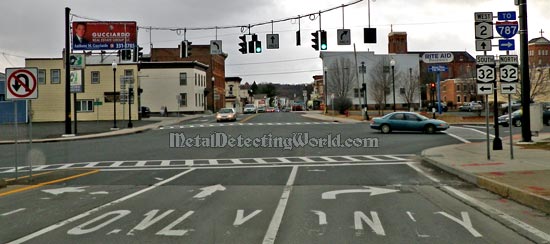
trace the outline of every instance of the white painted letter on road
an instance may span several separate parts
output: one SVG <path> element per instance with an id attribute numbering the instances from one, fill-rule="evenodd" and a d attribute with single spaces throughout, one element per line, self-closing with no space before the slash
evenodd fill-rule
<path id="1" fill-rule="evenodd" d="M 240 209 L 237 212 L 237 214 L 235 220 L 233 224 L 234 226 L 238 226 L 243 224 L 261 212 L 263 211 L 261 210 L 256 210 L 250 214 L 245 217 L 244 214 L 244 210 Z"/>
<path id="2" fill-rule="evenodd" d="M 355 211 L 354 214 L 355 229 L 358 230 L 363 230 L 363 222 L 367 223 L 372 230 L 378 235 L 385 236 L 385 232 L 378 216 L 377 212 L 373 211 L 370 212 L 372 217 L 372 220 L 367 217 L 363 212 L 359 211 Z"/>
<path id="3" fill-rule="evenodd" d="M 325 213 L 322 211 L 314 210 L 310 210 L 317 215 L 318 215 L 319 221 L 319 225 L 326 225 L 328 224 L 327 219 L 326 213 Z"/>
<path id="4" fill-rule="evenodd" d="M 188 211 L 188 212 L 158 232 L 156 233 L 157 235 L 174 236 L 182 236 L 186 234 L 189 230 L 183 229 L 173 229 L 175 226 L 183 221 L 194 213 L 194 211 Z"/>
<path id="5" fill-rule="evenodd" d="M 134 230 L 138 230 L 140 231 L 144 230 L 159 221 L 173 212 L 175 210 L 169 210 L 163 213 L 159 216 L 155 217 L 160 210 L 156 209 L 152 210 L 145 214 L 146 217 L 135 227 L 126 234 L 129 235 L 134 235 Z"/>
<path id="6" fill-rule="evenodd" d="M 104 214 L 95 218 L 76 227 L 71 229 L 67 232 L 67 234 L 72 235 L 81 235 L 90 233 L 98 230 L 123 217 L 131 213 L 131 211 L 127 210 L 118 210 L 116 211 L 112 211 Z M 110 216 L 111 215 L 116 215 L 116 216 L 94 227 L 86 229 L 86 227 L 95 223 L 105 218 Z"/>
<path id="7" fill-rule="evenodd" d="M 470 218 L 468 214 L 468 213 L 463 211 L 462 213 L 461 211 L 462 220 L 459 219 L 445 212 L 437 212 L 434 214 L 440 214 L 450 219 L 464 227 L 467 230 L 475 237 L 482 237 L 482 235 L 477 231 L 473 228 Z"/>

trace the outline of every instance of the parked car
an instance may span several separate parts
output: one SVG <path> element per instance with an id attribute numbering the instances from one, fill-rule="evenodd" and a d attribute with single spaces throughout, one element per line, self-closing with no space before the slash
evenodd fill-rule
<path id="1" fill-rule="evenodd" d="M 438 104 L 436 101 L 433 106 L 432 103 L 429 103 L 427 109 L 428 107 L 429 112 L 431 112 L 433 107 L 434 109 L 435 107 L 436 113 L 438 109 Z M 447 104 L 443 102 L 440 102 L 442 111 L 445 112 L 449 111 L 448 110 Z"/>
<path id="2" fill-rule="evenodd" d="M 282 112 L 290 112 L 291 110 L 291 108 L 287 106 L 288 107 L 284 107 L 282 110 Z"/>
<path id="3" fill-rule="evenodd" d="M 393 131 L 420 131 L 428 133 L 434 133 L 437 131 L 443 131 L 449 128 L 449 124 L 442 120 L 430 119 L 424 116 L 417 113 L 411 112 L 394 112 L 381 117 L 374 118 L 371 122 L 370 126 L 372 129 L 379 130 L 383 133 L 389 133 Z"/>
<path id="4" fill-rule="evenodd" d="M 141 119 L 142 118 L 149 118 L 150 116 L 150 108 L 145 106 L 141 106 L 139 111 Z"/>
<path id="5" fill-rule="evenodd" d="M 498 120 L 498 124 L 507 127 L 511 124 L 516 127 L 518 127 L 522 126 L 522 110 L 518 109 L 511 114 L 512 119 L 511 123 L 509 120 L 509 116 L 507 114 L 505 115 L 499 116 Z M 543 112 L 543 117 L 542 115 L 543 123 L 546 125 L 550 126 L 550 108 L 545 108 Z"/>
<path id="6" fill-rule="evenodd" d="M 256 113 L 256 106 L 253 104 L 247 104 L 244 106 L 243 113 L 245 114 L 252 113 Z"/>
<path id="7" fill-rule="evenodd" d="M 267 107 L 266 112 L 271 112 L 269 113 L 274 112 L 275 112 L 275 108 L 273 107 Z"/>
<path id="8" fill-rule="evenodd" d="M 299 103 L 294 103 L 292 106 L 292 111 L 304 111 L 305 107 L 303 104 Z"/>
<path id="9" fill-rule="evenodd" d="M 468 110 L 466 110 L 471 112 L 474 111 L 479 111 L 483 110 L 483 106 L 481 102 L 477 101 L 472 101 L 467 104 L 468 106 Z"/>
<path id="10" fill-rule="evenodd" d="M 235 109 L 233 108 L 221 108 L 216 115 L 216 120 L 217 122 L 224 121 L 236 121 L 237 119 L 237 114 Z"/>
<path id="11" fill-rule="evenodd" d="M 257 113 L 265 113 L 266 111 L 266 107 L 264 106 L 259 106 L 257 109 Z"/>
<path id="12" fill-rule="evenodd" d="M 470 107 L 469 104 L 464 104 L 458 107 L 458 111 L 463 111 L 461 112 L 468 111 L 469 111 Z"/>

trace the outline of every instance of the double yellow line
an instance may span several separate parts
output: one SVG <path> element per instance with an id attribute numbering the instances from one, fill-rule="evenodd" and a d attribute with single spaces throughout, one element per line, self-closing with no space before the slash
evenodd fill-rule
<path id="1" fill-rule="evenodd" d="M 256 114 L 255 114 L 240 121 L 239 123 L 244 123 L 248 121 L 249 120 L 250 120 L 259 115 L 258 113 Z"/>
<path id="2" fill-rule="evenodd" d="M 42 186 L 53 184 L 73 179 L 100 172 L 96 169 L 88 172 L 76 175 L 63 178 L 46 182 L 41 183 L 34 185 L 29 186 L 16 189 L 13 190 L 0 193 L 0 197 L 8 195 L 15 193 L 29 190 L 41 187 Z M 14 180 L 12 179 L 11 179 L 9 180 Z"/>

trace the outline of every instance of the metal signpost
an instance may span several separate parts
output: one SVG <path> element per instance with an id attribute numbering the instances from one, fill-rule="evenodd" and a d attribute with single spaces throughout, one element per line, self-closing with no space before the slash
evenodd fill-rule
<path id="1" fill-rule="evenodd" d="M 487 146 L 487 159 L 490 160 L 490 149 L 489 112 L 489 108 L 488 95 L 493 94 L 495 78 L 495 57 L 491 55 L 477 55 L 476 58 L 476 67 L 477 73 L 476 77 L 477 89 L 477 94 L 481 95 L 485 95 L 486 124 Z"/>
<path id="2" fill-rule="evenodd" d="M 519 74 L 518 67 L 518 55 L 503 55 L 499 57 L 500 65 L 501 94 L 508 94 L 508 120 L 511 128 L 512 126 L 512 116 L 511 95 L 517 92 L 516 86 L 518 81 Z M 510 150 L 510 155 L 511 159 L 514 159 L 513 152 L 513 140 L 512 129 L 509 130 Z"/>
<path id="3" fill-rule="evenodd" d="M 18 176 L 18 132 L 17 109 L 17 100 L 25 100 L 29 102 L 29 108 L 31 112 L 31 116 L 29 118 L 29 152 L 32 151 L 32 110 L 30 100 L 38 98 L 38 86 L 37 82 L 38 72 L 38 68 L 30 68 L 6 68 L 6 99 L 14 101 L 14 112 L 15 140 L 15 178 L 17 182 Z M 29 174 L 29 178 L 32 182 L 32 162 L 30 157 L 28 158 Z"/>
<path id="4" fill-rule="evenodd" d="M 442 53 L 424 53 L 422 56 L 422 62 L 429 64 L 433 64 L 448 63 L 453 61 L 454 57 L 452 53 L 448 52 Z M 437 100 L 438 104 L 437 108 L 439 114 L 442 114 L 441 101 L 440 76 L 440 72 L 444 72 L 448 71 L 447 65 L 434 65 L 429 67 L 429 72 L 436 72 L 437 96 Z"/>
<path id="5" fill-rule="evenodd" d="M 73 105 L 74 113 L 73 117 L 74 121 L 74 133 L 76 136 L 77 132 L 77 93 L 81 93 L 84 92 L 83 70 L 71 70 L 70 73 L 70 92 L 73 93 Z M 84 64 L 80 63 L 80 65 L 82 68 Z"/>

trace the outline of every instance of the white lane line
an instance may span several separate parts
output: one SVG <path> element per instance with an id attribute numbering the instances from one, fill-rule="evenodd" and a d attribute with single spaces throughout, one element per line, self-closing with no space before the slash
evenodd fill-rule
<path id="1" fill-rule="evenodd" d="M 486 132 L 478 130 L 473 128 L 465 127 L 452 127 L 454 128 L 458 128 L 462 129 L 469 130 L 477 132 L 486 136 L 487 134 Z M 496 137 L 492 134 L 490 134 L 488 135 L 492 138 Z"/>
<path id="2" fill-rule="evenodd" d="M 40 230 L 25 236 L 8 243 L 10 244 L 16 244 L 23 243 L 42 235 L 57 229 L 66 225 L 77 221 L 109 207 L 120 203 L 152 190 L 158 187 L 168 183 L 190 172 L 194 171 L 194 169 L 189 169 L 173 176 L 163 181 L 155 183 L 151 186 L 133 193 L 125 196 L 113 201 L 108 203 L 92 209 L 80 214 L 52 225 L 44 228 Z"/>
<path id="3" fill-rule="evenodd" d="M 125 162 L 123 161 L 118 161 L 114 162 L 114 163 L 109 166 L 111 167 L 119 167 Z"/>
<path id="4" fill-rule="evenodd" d="M 385 157 L 396 160 L 400 161 L 404 161 L 407 160 L 403 158 L 390 155 L 384 155 L 384 157 Z"/>
<path id="5" fill-rule="evenodd" d="M 210 165 L 218 165 L 218 161 L 214 159 L 210 159 L 212 160 L 208 160 Z"/>
<path id="6" fill-rule="evenodd" d="M 211 127 L 216 126 L 214 124 L 210 124 L 207 126 Z"/>
<path id="7" fill-rule="evenodd" d="M 75 164 L 65 164 L 60 167 L 57 169 L 65 169 L 70 167 L 74 165 Z"/>
<path id="8" fill-rule="evenodd" d="M 283 157 L 279 158 L 275 158 L 278 160 L 282 163 L 291 163 L 291 161 L 286 158 L 281 158 Z"/>
<path id="9" fill-rule="evenodd" d="M 258 163 L 262 164 L 266 164 L 269 163 L 264 160 L 265 159 L 260 158 L 256 158 L 255 161 Z"/>
<path id="10" fill-rule="evenodd" d="M 343 158 L 354 162 L 361 161 L 361 160 L 347 156 L 340 156 Z"/>
<path id="11" fill-rule="evenodd" d="M 160 166 L 170 166 L 170 161 L 168 160 L 162 160 Z"/>
<path id="12" fill-rule="evenodd" d="M 205 127 L 205 125 L 201 125 L 203 124 L 199 125 L 199 127 Z"/>
<path id="13" fill-rule="evenodd" d="M 546 241 L 546 242 L 550 242 L 550 235 L 538 229 L 511 216 L 480 201 L 471 197 L 452 187 L 448 186 L 442 186 L 443 189 L 451 193 L 460 198 L 469 204 L 477 206 L 482 209 L 489 213 L 497 216 L 508 222 L 513 224 L 526 231 L 531 233 L 536 236 Z"/>
<path id="14" fill-rule="evenodd" d="M 137 167 L 144 167 L 145 166 L 147 161 L 139 161 L 134 165 Z"/>
<path id="15" fill-rule="evenodd" d="M 293 166 L 289 177 L 280 199 L 279 203 L 272 218 L 267 231 L 265 235 L 263 240 L 263 244 L 274 244 L 276 236 L 282 220 L 291 191 L 293 187 L 294 181 L 296 177 L 298 169 L 298 166 Z"/>
<path id="16" fill-rule="evenodd" d="M 11 173 L 15 172 L 15 168 L 11 168 L 11 169 L 1 172 L 3 173 Z M 20 171 L 27 166 L 20 166 L 16 168 L 19 170 L 17 171 Z"/>
<path id="17" fill-rule="evenodd" d="M 88 164 L 83 167 L 85 168 L 91 168 L 96 166 L 99 162 L 91 162 L 93 163 L 88 163 Z"/>
<path id="18" fill-rule="evenodd" d="M 178 128 L 183 129 L 185 128 L 185 126 L 181 126 Z"/>
<path id="19" fill-rule="evenodd" d="M 6 216 L 19 212 L 26 210 L 26 208 L 19 208 L 19 209 L 4 213 L 0 215 L 1 216 Z"/>
<path id="20" fill-rule="evenodd" d="M 194 162 L 193 160 L 185 160 L 185 165 L 188 166 L 193 166 Z"/>
<path id="21" fill-rule="evenodd" d="M 297 157 L 300 159 L 304 161 L 305 162 L 309 162 L 307 163 L 311 162 L 315 162 L 315 161 L 307 157 Z"/>
<path id="22" fill-rule="evenodd" d="M 231 159 L 232 163 L 237 164 L 243 164 L 243 162 L 242 162 L 238 159 Z"/>
<path id="23" fill-rule="evenodd" d="M 106 172 L 115 171 L 147 171 L 170 170 L 183 170 L 191 168 L 204 170 L 213 169 L 235 169 L 258 168 L 282 168 L 289 167 L 289 165 L 281 164 L 248 164 L 235 166 L 231 166 L 227 165 L 211 166 L 207 167 L 203 166 L 187 167 L 188 166 L 172 167 L 158 167 L 136 168 L 113 168 L 99 169 Z M 369 163 L 363 163 L 359 162 L 351 164 L 346 162 L 335 164 L 328 164 L 325 162 L 318 164 L 309 164 L 303 166 L 312 167 L 323 167 L 346 166 L 377 166 L 400 165 L 406 165 L 406 162 L 391 162 Z"/>
<path id="24" fill-rule="evenodd" d="M 262 123 L 258 123 L 255 125 L 265 125 Z"/>
<path id="25" fill-rule="evenodd" d="M 486 127 L 484 126 L 476 126 L 468 125 L 464 125 L 464 127 L 474 128 L 479 129 L 486 129 Z"/>
<path id="26" fill-rule="evenodd" d="M 375 161 L 385 161 L 381 159 L 374 156 L 373 156 L 365 155 L 367 156 L 362 156 L 368 158 Z"/>
<path id="27" fill-rule="evenodd" d="M 42 170 L 47 167 L 51 165 L 40 165 L 42 166 L 33 167 L 32 171 L 33 170 L 34 171 L 38 171 Z"/>
<path id="28" fill-rule="evenodd" d="M 442 132 L 464 143 L 471 143 L 470 141 L 466 139 L 451 133 L 447 132 L 448 131 L 444 131 Z"/>
<path id="29" fill-rule="evenodd" d="M 337 162 L 337 160 L 327 157 L 319 157 L 322 159 L 328 162 Z"/>
<path id="30" fill-rule="evenodd" d="M 434 182 L 439 183 L 440 183 L 440 180 L 428 174 L 419 168 L 412 164 L 414 163 L 410 162 L 406 164 L 419 173 L 426 177 Z"/>

